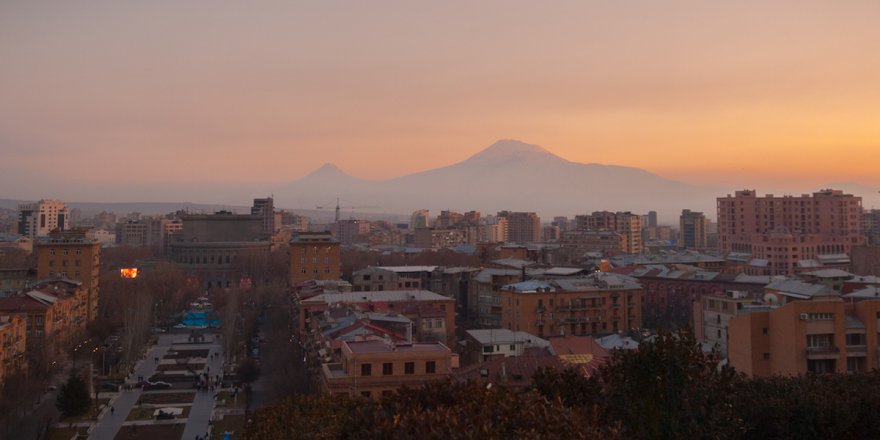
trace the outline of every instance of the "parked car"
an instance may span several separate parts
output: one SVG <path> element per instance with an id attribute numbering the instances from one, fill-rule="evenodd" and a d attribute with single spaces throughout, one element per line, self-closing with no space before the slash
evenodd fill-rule
<path id="1" fill-rule="evenodd" d="M 162 381 L 150 381 L 146 383 L 146 388 L 149 389 L 169 389 L 173 387 L 170 383 Z"/>

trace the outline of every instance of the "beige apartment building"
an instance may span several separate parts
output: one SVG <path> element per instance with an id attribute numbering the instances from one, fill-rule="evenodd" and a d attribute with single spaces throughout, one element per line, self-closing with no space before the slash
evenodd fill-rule
<path id="1" fill-rule="evenodd" d="M 511 330 L 532 333 L 539 337 L 571 335 L 586 335 L 614 333 L 642 327 L 641 302 L 642 288 L 637 282 L 627 277 L 604 273 L 599 273 L 588 277 L 545 280 L 535 280 L 506 285 L 500 290 L 501 327 Z"/>
<path id="2" fill-rule="evenodd" d="M 6 378 L 18 372 L 23 372 L 27 367 L 25 360 L 27 323 L 25 315 L 21 314 L 0 314 L 0 386 L 1 388 Z"/>
<path id="3" fill-rule="evenodd" d="M 87 299 L 87 321 L 91 321 L 97 317 L 98 310 L 100 273 L 100 245 L 97 240 L 90 237 L 88 229 L 75 228 L 70 230 L 61 231 L 57 230 L 38 240 L 35 247 L 37 256 L 37 279 L 44 280 L 60 278 L 81 282 Z"/>
<path id="4" fill-rule="evenodd" d="M 439 342 L 403 344 L 389 341 L 374 340 L 370 341 L 355 341 L 341 342 L 342 363 L 323 363 L 321 371 L 321 385 L 324 392 L 334 394 L 360 395 L 376 398 L 389 393 L 403 386 L 415 387 L 433 381 L 443 380 L 450 377 L 453 368 L 458 368 L 458 357 L 445 345 Z"/>
<path id="5" fill-rule="evenodd" d="M 575 216 L 575 229 L 581 231 L 613 231 L 620 234 L 622 251 L 629 254 L 638 254 L 643 251 L 642 238 L 642 225 L 641 216 L 628 212 L 619 212 L 597 211 L 587 215 L 581 215 Z"/>
<path id="6" fill-rule="evenodd" d="M 339 280 L 342 275 L 340 249 L 340 243 L 333 238 L 331 232 L 318 232 L 312 233 L 302 232 L 295 235 L 289 243 L 290 270 L 289 275 L 289 285 L 294 286 L 309 280 Z"/>
<path id="7" fill-rule="evenodd" d="M 878 351 L 878 335 L 880 316 L 880 300 L 867 300 L 851 302 L 828 290 L 822 290 L 808 299 L 791 301 L 779 307 L 762 306 L 744 308 L 742 314 L 728 322 L 729 335 L 728 348 L 730 365 L 749 376 L 794 375 L 808 373 L 851 372 L 856 373 L 880 368 L 880 359 Z"/>

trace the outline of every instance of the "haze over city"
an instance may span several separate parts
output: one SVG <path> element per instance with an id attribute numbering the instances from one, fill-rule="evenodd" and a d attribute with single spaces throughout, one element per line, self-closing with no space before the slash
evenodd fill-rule
<path id="1" fill-rule="evenodd" d="M 448 2 L 426 5 L 395 1 L 365 4 L 266 2 L 255 5 L 197 2 L 172 5 L 102 1 L 48 4 L 14 1 L 0 4 L 0 158 L 0 186 L 7 198 L 32 199 L 48 196 L 81 201 L 196 201 L 245 204 L 254 193 L 283 195 L 284 185 L 330 163 L 358 179 L 386 180 L 459 162 L 504 138 L 538 145 L 568 161 L 636 167 L 675 181 L 718 189 L 718 195 L 744 188 L 799 194 L 842 183 L 862 185 L 866 207 L 879 182 L 875 168 L 880 161 L 880 60 L 867 54 L 880 53 L 880 4 L 864 0 L 839 4 L 797 1 L 721 5 L 698 2 L 555 2 L 549 5 L 524 2 Z"/>
<path id="2" fill-rule="evenodd" d="M 156 2 L 3 0 L 0 7 L 0 439 L 231 440 L 360 438 L 541 439 L 880 439 L 880 64 L 880 0 L 798 0 L 721 2 L 686 0 L 297 1 L 293 0 Z"/>

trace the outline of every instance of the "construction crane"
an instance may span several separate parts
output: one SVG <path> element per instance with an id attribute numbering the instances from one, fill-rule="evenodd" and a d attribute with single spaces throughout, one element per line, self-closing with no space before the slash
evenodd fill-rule
<path id="1" fill-rule="evenodd" d="M 316 206 L 316 209 L 322 210 L 335 209 L 335 222 L 339 222 L 340 218 L 340 209 L 377 209 L 381 207 L 372 205 L 366 206 L 340 206 L 340 200 L 341 199 L 337 198 L 335 208 L 328 206 Z"/>

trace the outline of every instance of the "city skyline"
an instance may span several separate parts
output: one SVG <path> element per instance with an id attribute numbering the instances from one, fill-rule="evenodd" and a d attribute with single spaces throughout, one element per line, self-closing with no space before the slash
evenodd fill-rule
<path id="1" fill-rule="evenodd" d="M 0 182 L 12 198 L 36 198 L 44 194 L 71 200 L 119 200 L 124 193 L 155 200 L 187 196 L 182 185 L 226 189 L 247 185 L 266 189 L 303 177 L 325 163 L 333 163 L 352 176 L 374 180 L 389 179 L 455 163 L 499 139 L 512 138 L 539 145 L 570 161 L 637 167 L 688 184 L 802 193 L 838 182 L 880 186 L 874 168 L 879 159 L 880 61 L 863 55 L 880 51 L 879 4 L 853 1 L 844 7 L 820 2 L 788 2 L 754 5 L 712 5 L 690 2 L 611 4 L 595 2 L 443 4 L 426 6 L 395 2 L 366 5 L 262 3 L 258 5 L 125 5 L 109 2 L 49 6 L 10 1 L 0 7 L 0 52 L 7 66 L 0 81 Z"/>

